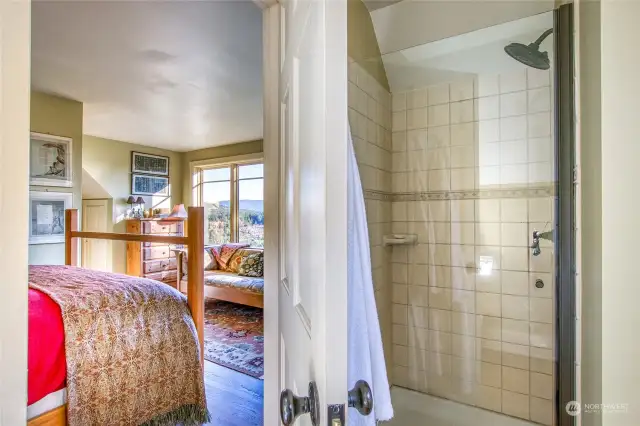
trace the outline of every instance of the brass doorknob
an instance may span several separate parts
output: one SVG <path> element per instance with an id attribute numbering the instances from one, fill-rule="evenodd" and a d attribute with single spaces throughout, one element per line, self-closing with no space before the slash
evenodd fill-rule
<path id="1" fill-rule="evenodd" d="M 359 413 L 365 416 L 369 415 L 372 411 L 374 402 L 373 401 L 372 391 L 368 383 L 360 379 L 348 393 L 348 403 L 349 407 L 356 408 Z"/>
<path id="2" fill-rule="evenodd" d="M 320 419 L 320 409 L 318 392 L 315 382 L 310 382 L 308 390 L 309 397 L 302 397 L 296 396 L 291 390 L 286 389 L 281 392 L 280 401 L 280 412 L 281 420 L 284 426 L 288 426 L 293 425 L 298 417 L 303 414 L 309 413 L 311 417 L 311 422 L 313 426 L 318 426 Z"/>

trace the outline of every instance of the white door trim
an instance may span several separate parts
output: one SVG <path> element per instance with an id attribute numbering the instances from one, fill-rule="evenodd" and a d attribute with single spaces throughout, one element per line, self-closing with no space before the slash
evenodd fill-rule
<path id="1" fill-rule="evenodd" d="M 263 11 L 263 47 L 264 127 L 263 138 L 265 190 L 264 204 L 265 220 L 265 244 L 264 337 L 265 374 L 264 379 L 264 425 L 280 424 L 279 399 L 281 387 L 280 343 L 279 314 L 280 238 L 280 123 L 279 91 L 280 53 L 280 5 L 274 1 L 269 1 L 270 5 L 265 4 Z"/>
<path id="2" fill-rule="evenodd" d="M 0 241 L 0 269 L 2 273 L 0 308 L 0 318 L 3 325 L 0 329 L 0 425 L 24 425 L 26 420 L 27 379 L 28 301 L 28 272 L 29 184 L 28 180 L 30 115 L 30 62 L 31 8 L 29 0 L 0 0 L 0 99 L 0 216 L 5 224 Z"/>

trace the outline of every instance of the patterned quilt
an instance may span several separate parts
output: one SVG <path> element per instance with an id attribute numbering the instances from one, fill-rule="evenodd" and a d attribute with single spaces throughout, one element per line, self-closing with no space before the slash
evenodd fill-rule
<path id="1" fill-rule="evenodd" d="M 67 420 L 69 425 L 199 425 L 209 421 L 196 331 L 185 297 L 173 288 L 148 279 L 94 271 L 68 266 L 31 266 L 29 272 L 29 286 L 47 294 L 60 306 L 64 325 L 67 369 Z"/>

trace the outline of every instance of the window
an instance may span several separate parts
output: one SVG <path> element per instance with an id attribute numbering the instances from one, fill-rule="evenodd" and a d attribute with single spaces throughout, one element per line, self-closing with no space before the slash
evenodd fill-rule
<path id="1" fill-rule="evenodd" d="M 205 244 L 219 244 L 231 242 L 243 242 L 248 243 L 253 247 L 264 247 L 264 229 L 263 188 L 264 184 L 263 165 L 261 161 L 253 159 L 244 161 L 219 163 L 199 164 L 193 168 L 193 203 L 205 207 Z"/>

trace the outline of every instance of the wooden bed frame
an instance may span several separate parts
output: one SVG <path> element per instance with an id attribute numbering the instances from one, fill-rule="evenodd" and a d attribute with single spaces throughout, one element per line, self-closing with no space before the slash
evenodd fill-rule
<path id="1" fill-rule="evenodd" d="M 178 244 L 186 245 L 192 255 L 188 257 L 188 273 L 189 279 L 187 291 L 188 304 L 196 327 L 200 349 L 200 360 L 203 365 L 204 343 L 204 207 L 189 207 L 187 221 L 189 232 L 188 237 L 117 233 L 83 232 L 78 231 L 78 209 L 68 209 L 65 213 L 65 265 L 77 266 L 78 256 L 78 239 L 99 239 L 157 243 Z M 26 426 L 66 426 L 66 404 L 42 414 L 28 421 Z"/>

